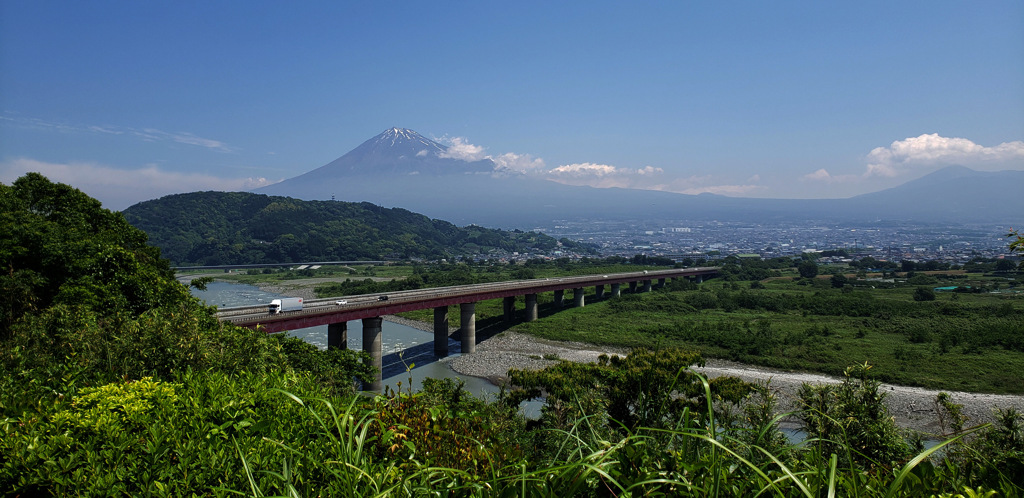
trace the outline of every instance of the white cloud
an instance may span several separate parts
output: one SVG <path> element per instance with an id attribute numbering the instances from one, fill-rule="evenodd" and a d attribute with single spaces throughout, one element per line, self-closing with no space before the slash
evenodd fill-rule
<path id="1" fill-rule="evenodd" d="M 495 157 L 487 156 L 494 161 L 496 166 L 495 170 L 507 170 L 524 173 L 543 171 L 546 166 L 543 160 L 527 154 L 521 155 L 513 153 L 506 153 Z"/>
<path id="2" fill-rule="evenodd" d="M 1024 142 L 1020 141 L 1007 142 L 991 147 L 986 147 L 964 138 L 949 138 L 933 133 L 895 141 L 888 147 L 876 147 L 867 156 L 868 163 L 865 176 L 875 176 L 894 177 L 915 169 L 929 169 L 938 166 L 957 164 L 979 169 L 1004 168 L 1009 166 L 1007 162 L 1024 160 Z"/>
<path id="3" fill-rule="evenodd" d="M 121 169 L 93 163 L 49 163 L 26 158 L 18 158 L 0 163 L 0 181 L 9 184 L 27 172 L 38 172 L 55 182 L 66 183 L 101 201 L 106 209 L 121 210 L 135 203 L 171 194 L 206 190 L 229 191 L 248 190 L 275 183 L 265 178 L 224 178 L 198 173 L 181 173 L 161 170 L 154 164 L 135 169 Z"/>
<path id="4" fill-rule="evenodd" d="M 457 137 L 451 138 L 444 136 L 434 140 L 449 146 L 447 150 L 439 154 L 440 157 L 458 159 L 466 161 L 476 161 L 488 159 L 494 163 L 494 170 L 496 174 L 501 175 L 513 173 L 529 174 L 543 172 L 546 166 L 543 159 L 534 157 L 528 154 L 505 153 L 497 156 L 485 154 L 485 147 L 472 144 L 464 137 Z"/>
<path id="5" fill-rule="evenodd" d="M 818 181 L 830 181 L 832 178 L 832 176 L 826 169 L 822 168 L 812 173 L 803 176 L 804 179 Z"/>
<path id="6" fill-rule="evenodd" d="M 582 178 L 593 177 L 601 177 L 616 174 L 619 170 L 615 167 L 610 165 L 587 163 L 577 163 L 559 166 L 549 171 L 548 174 L 555 176 Z"/>
<path id="7" fill-rule="evenodd" d="M 450 138 L 446 136 L 434 139 L 449 145 L 449 149 L 440 156 L 471 161 L 489 159 L 494 162 L 496 175 L 512 172 L 536 176 L 567 185 L 586 186 L 598 188 L 631 188 L 693 194 L 708 192 L 724 195 L 743 195 L 767 188 L 760 185 L 760 176 L 756 174 L 747 179 L 745 184 L 716 183 L 712 176 L 692 176 L 688 178 L 666 178 L 662 168 L 651 166 L 633 169 L 589 162 L 568 164 L 548 169 L 543 159 L 526 154 L 507 153 L 495 156 L 485 154 L 485 148 L 471 144 L 463 137 Z"/>
<path id="8" fill-rule="evenodd" d="M 610 165 L 589 163 L 576 163 L 560 166 L 544 172 L 543 176 L 550 180 L 565 184 L 603 188 L 617 187 L 624 188 L 650 189 L 655 183 L 659 175 L 663 173 L 663 169 L 650 166 L 638 169 L 621 168 Z"/>
<path id="9" fill-rule="evenodd" d="M 822 168 L 814 172 L 804 175 L 800 179 L 803 181 L 820 182 L 829 184 L 844 183 L 854 183 L 861 182 L 865 177 L 858 175 L 834 175 Z"/>
<path id="10" fill-rule="evenodd" d="M 439 154 L 440 157 L 457 159 L 467 161 L 477 161 L 485 158 L 484 151 L 484 147 L 471 144 L 467 142 L 465 138 L 461 137 L 455 137 L 449 140 L 450 144 L 447 150 Z"/>

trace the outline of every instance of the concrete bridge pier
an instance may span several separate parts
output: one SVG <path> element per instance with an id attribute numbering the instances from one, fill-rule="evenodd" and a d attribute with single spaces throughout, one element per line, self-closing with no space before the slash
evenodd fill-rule
<path id="1" fill-rule="evenodd" d="M 383 319 L 380 317 L 362 318 L 363 351 L 369 354 L 370 358 L 369 364 L 375 369 L 375 377 L 373 381 L 369 383 L 364 383 L 363 390 L 370 391 L 380 391 L 382 387 L 382 323 Z"/>
<path id="2" fill-rule="evenodd" d="M 554 303 L 556 307 L 564 307 L 564 290 L 554 290 Z"/>
<path id="3" fill-rule="evenodd" d="M 529 322 L 536 321 L 538 318 L 538 307 L 537 294 L 526 294 L 525 297 L 526 306 L 525 304 L 526 317 L 526 321 Z"/>
<path id="4" fill-rule="evenodd" d="M 629 282 L 629 292 L 632 293 L 636 293 L 637 286 L 637 282 L 636 281 L 633 281 Z"/>
<path id="5" fill-rule="evenodd" d="M 617 283 L 613 283 L 615 284 L 611 284 L 611 289 L 610 291 L 611 297 L 616 298 L 621 296 L 621 284 Z"/>
<path id="6" fill-rule="evenodd" d="M 338 323 L 333 323 L 328 325 L 327 346 L 328 349 L 347 349 L 347 322 L 340 322 Z"/>
<path id="7" fill-rule="evenodd" d="M 573 290 L 574 298 L 574 307 L 584 307 L 585 303 L 584 296 L 584 288 L 576 288 Z"/>
<path id="8" fill-rule="evenodd" d="M 652 290 L 652 281 L 648 279 L 643 281 L 644 285 L 643 290 L 643 292 L 651 292 Z"/>
<path id="9" fill-rule="evenodd" d="M 664 288 L 666 283 L 666 279 L 664 278 L 659 278 L 657 284 L 658 288 Z"/>
<path id="10" fill-rule="evenodd" d="M 474 353 L 476 344 L 475 337 L 475 303 L 462 303 L 460 306 L 460 332 L 461 352 L 464 354 Z"/>
<path id="11" fill-rule="evenodd" d="M 434 353 L 438 356 L 447 356 L 448 352 L 449 319 L 448 316 L 448 306 L 438 306 L 433 309 Z"/>
<path id="12" fill-rule="evenodd" d="M 700 284 L 701 282 L 702 284 L 703 280 L 702 275 L 697 275 L 696 278 L 696 283 Z"/>
<path id="13" fill-rule="evenodd" d="M 516 299 L 514 296 L 511 296 L 503 298 L 503 318 L 506 323 L 510 323 L 514 321 L 515 315 L 515 303 Z"/>
<path id="14" fill-rule="evenodd" d="M 603 284 L 601 285 L 596 285 L 595 287 L 595 291 L 596 299 L 600 300 L 604 298 L 604 286 Z"/>

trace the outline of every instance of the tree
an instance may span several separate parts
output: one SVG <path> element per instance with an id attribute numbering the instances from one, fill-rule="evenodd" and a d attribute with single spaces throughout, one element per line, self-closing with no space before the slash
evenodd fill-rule
<path id="1" fill-rule="evenodd" d="M 831 278 L 831 283 L 832 287 L 837 288 L 843 288 L 848 282 L 848 278 L 844 274 L 840 273 L 835 273 Z"/>
<path id="2" fill-rule="evenodd" d="M 936 297 L 935 293 L 932 289 L 925 287 L 919 287 L 914 290 L 913 299 L 916 301 L 934 301 Z"/>
<path id="3" fill-rule="evenodd" d="M 817 276 L 819 271 L 818 266 L 814 261 L 803 261 L 798 267 L 798 271 L 801 277 L 806 278 L 813 278 Z"/>
<path id="4" fill-rule="evenodd" d="M 0 269 L 0 290 L 6 298 L 0 306 L 0 417 L 20 411 L 25 403 L 35 403 L 85 385 L 147 377 L 170 379 L 187 371 L 277 371 L 291 366 L 290 355 L 264 333 L 219 322 L 214 311 L 189 293 L 188 288 L 176 280 L 168 262 L 160 257 L 159 249 L 148 245 L 146 233 L 128 224 L 122 214 L 103 209 L 99 202 L 69 185 L 53 183 L 38 173 L 29 173 L 9 186 L 0 184 Z M 311 371 L 317 379 L 341 387 L 351 386 L 352 375 L 365 373 L 350 367 L 358 361 L 344 356 L 352 352 L 325 353 L 315 349 L 304 356 L 316 360 L 312 367 L 298 365 L 294 369 Z"/>
<path id="5" fill-rule="evenodd" d="M 1000 259 L 996 264 L 996 271 L 1005 272 L 1010 271 L 1014 271 L 1018 265 L 1016 263 L 1010 260 L 1004 259 Z"/>
<path id="6" fill-rule="evenodd" d="M 0 308 L 0 338 L 8 336 L 12 325 L 23 316 L 56 305 L 81 306 L 107 317 L 121 311 L 136 315 L 152 308 L 186 303 L 191 299 L 187 289 L 176 281 L 167 261 L 161 258 L 159 249 L 147 245 L 147 234 L 128 224 L 122 215 L 102 208 L 99 202 L 71 186 L 51 182 L 38 173 L 30 173 L 18 179 L 10 186 L 0 185 L 0 225 L 5 227 L 5 235 L 0 241 L 0 264 L 3 276 L 0 280 L 0 290 L 7 298 L 7 306 Z"/>

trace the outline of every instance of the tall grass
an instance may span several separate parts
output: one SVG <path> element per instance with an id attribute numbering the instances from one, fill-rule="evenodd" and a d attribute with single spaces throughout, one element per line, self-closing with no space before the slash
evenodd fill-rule
<path id="1" fill-rule="evenodd" d="M 436 466 L 414 449 L 408 462 L 398 462 L 374 458 L 370 447 L 381 442 L 370 435 L 380 432 L 373 412 L 363 412 L 355 400 L 339 411 L 326 400 L 315 400 L 322 410 L 317 410 L 291 393 L 283 394 L 306 409 L 307 416 L 314 420 L 329 452 L 319 459 L 298 446 L 278 442 L 296 457 L 295 464 L 321 468 L 331 479 L 321 491 L 323 495 L 370 496 L 464 496 L 499 497 L 582 496 L 824 496 L 889 497 L 960 493 L 969 483 L 959 481 L 954 467 L 936 467 L 932 460 L 949 445 L 988 426 L 975 427 L 914 456 L 896 467 L 879 466 L 868 469 L 857 465 L 853 454 L 859 450 L 840 441 L 830 441 L 831 445 L 814 444 L 818 441 L 765 447 L 751 441 L 766 441 L 765 434 L 787 413 L 765 421 L 761 427 L 736 428 L 717 425 L 710 384 L 703 376 L 701 380 L 708 402 L 700 416 L 687 410 L 667 428 L 640 427 L 613 441 L 602 428 L 606 420 L 594 414 L 582 415 L 568 429 L 550 430 L 561 442 L 554 453 L 545 461 L 529 462 L 524 459 L 499 466 L 491 466 L 475 474 L 466 470 Z M 286 471 L 267 474 L 279 479 L 278 491 L 295 491 Z M 237 494 L 265 495 L 254 486 Z M 247 475 L 253 472 L 242 457 L 242 467 Z M 988 490 L 968 488 L 983 497 Z M 839 447 L 842 454 L 821 450 Z"/>

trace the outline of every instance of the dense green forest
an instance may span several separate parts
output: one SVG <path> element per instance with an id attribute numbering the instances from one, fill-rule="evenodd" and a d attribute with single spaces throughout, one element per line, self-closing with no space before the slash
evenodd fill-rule
<path id="1" fill-rule="evenodd" d="M 122 212 L 129 223 L 147 233 L 151 244 L 161 249 L 163 256 L 177 266 L 300 262 L 306 261 L 406 259 L 414 258 L 437 259 L 468 255 L 488 254 L 493 251 L 549 253 L 561 244 L 568 249 L 588 251 L 583 245 L 566 239 L 559 241 L 542 233 L 491 229 L 473 225 L 461 228 L 442 220 L 436 220 L 399 208 L 383 208 L 366 202 L 310 201 L 240 192 L 215 192 L 209 191 L 172 195 L 134 205 Z"/>
<path id="2" fill-rule="evenodd" d="M 75 189 L 30 173 L 9 186 L 0 184 L 0 287 L 8 298 L 0 314 L 0 492 L 9 496 L 580 496 L 1016 496 L 1024 492 L 1024 424 L 1019 413 L 1002 412 L 996 425 L 968 427 L 956 406 L 940 396 L 950 439 L 928 450 L 895 426 L 883 403 L 885 396 L 865 363 L 846 368 L 840 385 L 806 386 L 799 394 L 802 409 L 796 414 L 808 439 L 793 445 L 780 431 L 770 388 L 726 377 L 708 381 L 687 368 L 704 362 L 699 352 L 676 348 L 636 349 L 624 357 L 603 357 L 595 364 L 560 363 L 541 371 L 510 371 L 515 387 L 493 401 L 476 399 L 453 380 L 426 381 L 421 392 L 388 388 L 381 395 L 354 393 L 352 381 L 368 374 L 360 354 L 341 350 L 321 351 L 301 341 L 222 324 L 178 282 L 142 232 Z M 518 401 L 543 394 L 546 402 L 538 420 L 526 420 L 517 411 Z M 665 303 L 623 299 L 622 306 L 659 307 Z"/>

